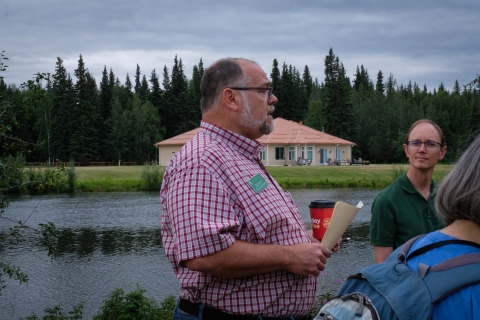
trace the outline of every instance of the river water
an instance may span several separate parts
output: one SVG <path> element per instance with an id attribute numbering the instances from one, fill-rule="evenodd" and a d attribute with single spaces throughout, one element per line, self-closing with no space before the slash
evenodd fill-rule
<path id="1" fill-rule="evenodd" d="M 135 289 L 137 285 L 146 290 L 145 295 L 160 303 L 169 295 L 177 295 L 178 283 L 163 250 L 159 231 L 161 208 L 158 192 L 133 192 L 129 193 L 82 193 L 71 195 L 22 196 L 13 199 L 3 215 L 16 221 L 28 219 L 27 225 L 34 227 L 47 221 L 55 223 L 60 232 L 59 257 L 51 259 L 44 248 L 37 244 L 35 237 L 26 235 L 18 244 L 5 241 L 5 234 L 12 225 L 3 218 L 0 222 L 0 260 L 17 266 L 30 277 L 26 285 L 6 279 L 5 288 L 0 291 L 0 319 L 17 319 L 35 314 L 44 315 L 44 308 L 59 305 L 66 311 L 81 302 L 84 306 L 84 319 L 90 319 L 98 313 L 103 302 L 111 292 L 118 288 L 124 289 L 127 293 Z M 369 232 L 370 210 L 373 199 L 378 193 L 379 189 L 297 189 L 289 190 L 299 208 L 307 228 L 311 229 L 308 204 L 315 199 L 340 200 L 355 205 L 361 200 L 364 204 L 345 234 L 350 240 L 342 245 L 342 249 L 330 258 L 320 283 L 320 290 L 324 290 L 357 270 L 374 262 L 372 248 L 369 243 Z"/>

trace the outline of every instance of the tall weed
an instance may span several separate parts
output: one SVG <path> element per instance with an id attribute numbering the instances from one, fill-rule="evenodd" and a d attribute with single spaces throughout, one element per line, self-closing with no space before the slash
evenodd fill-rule
<path id="1" fill-rule="evenodd" d="M 75 191 L 76 183 L 77 178 L 75 170 L 75 164 L 73 160 L 71 160 L 69 164 L 69 169 L 67 172 L 67 192 L 72 193 Z"/>
<path id="2" fill-rule="evenodd" d="M 141 177 L 142 182 L 141 185 L 141 189 L 147 191 L 152 191 L 159 190 L 161 186 L 163 179 L 163 171 L 161 171 L 159 166 L 154 164 L 147 164 L 145 165 L 144 165 Z"/>
<path id="3" fill-rule="evenodd" d="M 76 181 L 76 176 L 74 164 L 72 162 L 68 168 L 63 166 L 35 169 L 30 167 L 26 173 L 27 181 L 25 187 L 30 193 L 46 193 L 51 192 L 60 193 L 69 192 L 71 193 L 75 191 Z"/>
<path id="4" fill-rule="evenodd" d="M 404 174 L 405 173 L 405 169 L 404 169 L 403 165 L 397 164 L 393 163 L 395 164 L 392 164 L 392 173 L 391 175 L 394 181 Z"/>

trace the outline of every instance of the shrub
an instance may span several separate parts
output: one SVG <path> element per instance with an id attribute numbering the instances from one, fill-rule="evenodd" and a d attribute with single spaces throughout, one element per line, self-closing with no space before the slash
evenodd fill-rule
<path id="1" fill-rule="evenodd" d="M 44 310 L 47 315 L 43 316 L 43 318 L 39 318 L 36 314 L 32 314 L 32 316 L 27 317 L 26 320 L 41 320 L 39 319 L 48 320 L 77 320 L 83 318 L 83 304 L 79 304 L 76 306 L 74 306 L 72 311 L 69 311 L 67 316 L 63 311 L 63 308 L 58 305 L 52 308 L 47 308 Z"/>
<path id="2" fill-rule="evenodd" d="M 76 183 L 76 176 L 74 164 L 72 161 L 68 169 L 63 166 L 53 167 L 55 168 L 48 167 L 45 169 L 38 169 L 29 168 L 26 174 L 27 181 L 25 185 L 26 189 L 31 193 L 39 193 L 54 192 L 58 193 L 67 192 L 73 193 L 75 191 Z"/>
<path id="3" fill-rule="evenodd" d="M 144 165 L 143 170 L 141 177 L 142 181 L 141 186 L 142 190 L 148 191 L 152 191 L 159 190 L 161 186 L 163 178 L 163 172 L 161 171 L 159 166 L 154 164 L 148 164 Z"/>
<path id="4" fill-rule="evenodd" d="M 343 284 L 343 278 L 335 278 L 331 276 L 325 271 L 321 271 L 319 279 L 320 287 L 319 289 L 320 293 L 317 297 L 315 302 L 314 307 L 311 311 L 311 315 L 314 317 L 316 316 L 323 305 L 335 296 L 338 291 L 339 291 Z"/>
<path id="5" fill-rule="evenodd" d="M 25 158 L 22 154 L 18 154 L 16 157 L 10 156 L 4 158 L 0 158 L 0 190 L 4 193 L 16 193 L 20 192 L 23 187 L 24 177 L 23 168 L 25 164 Z"/>
<path id="6" fill-rule="evenodd" d="M 113 291 L 104 303 L 99 314 L 94 316 L 94 320 L 116 320 L 131 319 L 154 320 L 164 320 L 172 318 L 175 305 L 175 298 L 170 296 L 162 302 L 160 308 L 158 305 L 153 299 L 149 298 L 144 295 L 146 291 L 137 285 L 137 289 L 125 295 L 123 289 L 117 289 Z"/>

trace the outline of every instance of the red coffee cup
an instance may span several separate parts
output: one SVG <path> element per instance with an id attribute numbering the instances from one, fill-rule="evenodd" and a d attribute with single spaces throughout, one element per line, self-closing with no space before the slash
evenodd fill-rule
<path id="1" fill-rule="evenodd" d="M 313 200 L 309 205 L 312 224 L 313 236 L 320 241 L 323 237 L 327 229 L 334 210 L 335 202 L 328 200 Z"/>

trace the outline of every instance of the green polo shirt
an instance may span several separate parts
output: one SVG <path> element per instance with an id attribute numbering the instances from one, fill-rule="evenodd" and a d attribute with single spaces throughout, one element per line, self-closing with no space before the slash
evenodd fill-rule
<path id="1" fill-rule="evenodd" d="M 427 233 L 444 227 L 443 223 L 438 217 L 434 205 L 434 190 L 437 185 L 433 180 L 430 189 L 430 196 L 428 201 L 416 190 L 406 175 L 404 174 L 389 186 L 380 192 L 373 202 L 371 211 L 372 215 L 370 226 L 370 231 L 371 243 L 375 246 L 393 247 L 394 250 L 410 239 L 418 235 Z"/>

